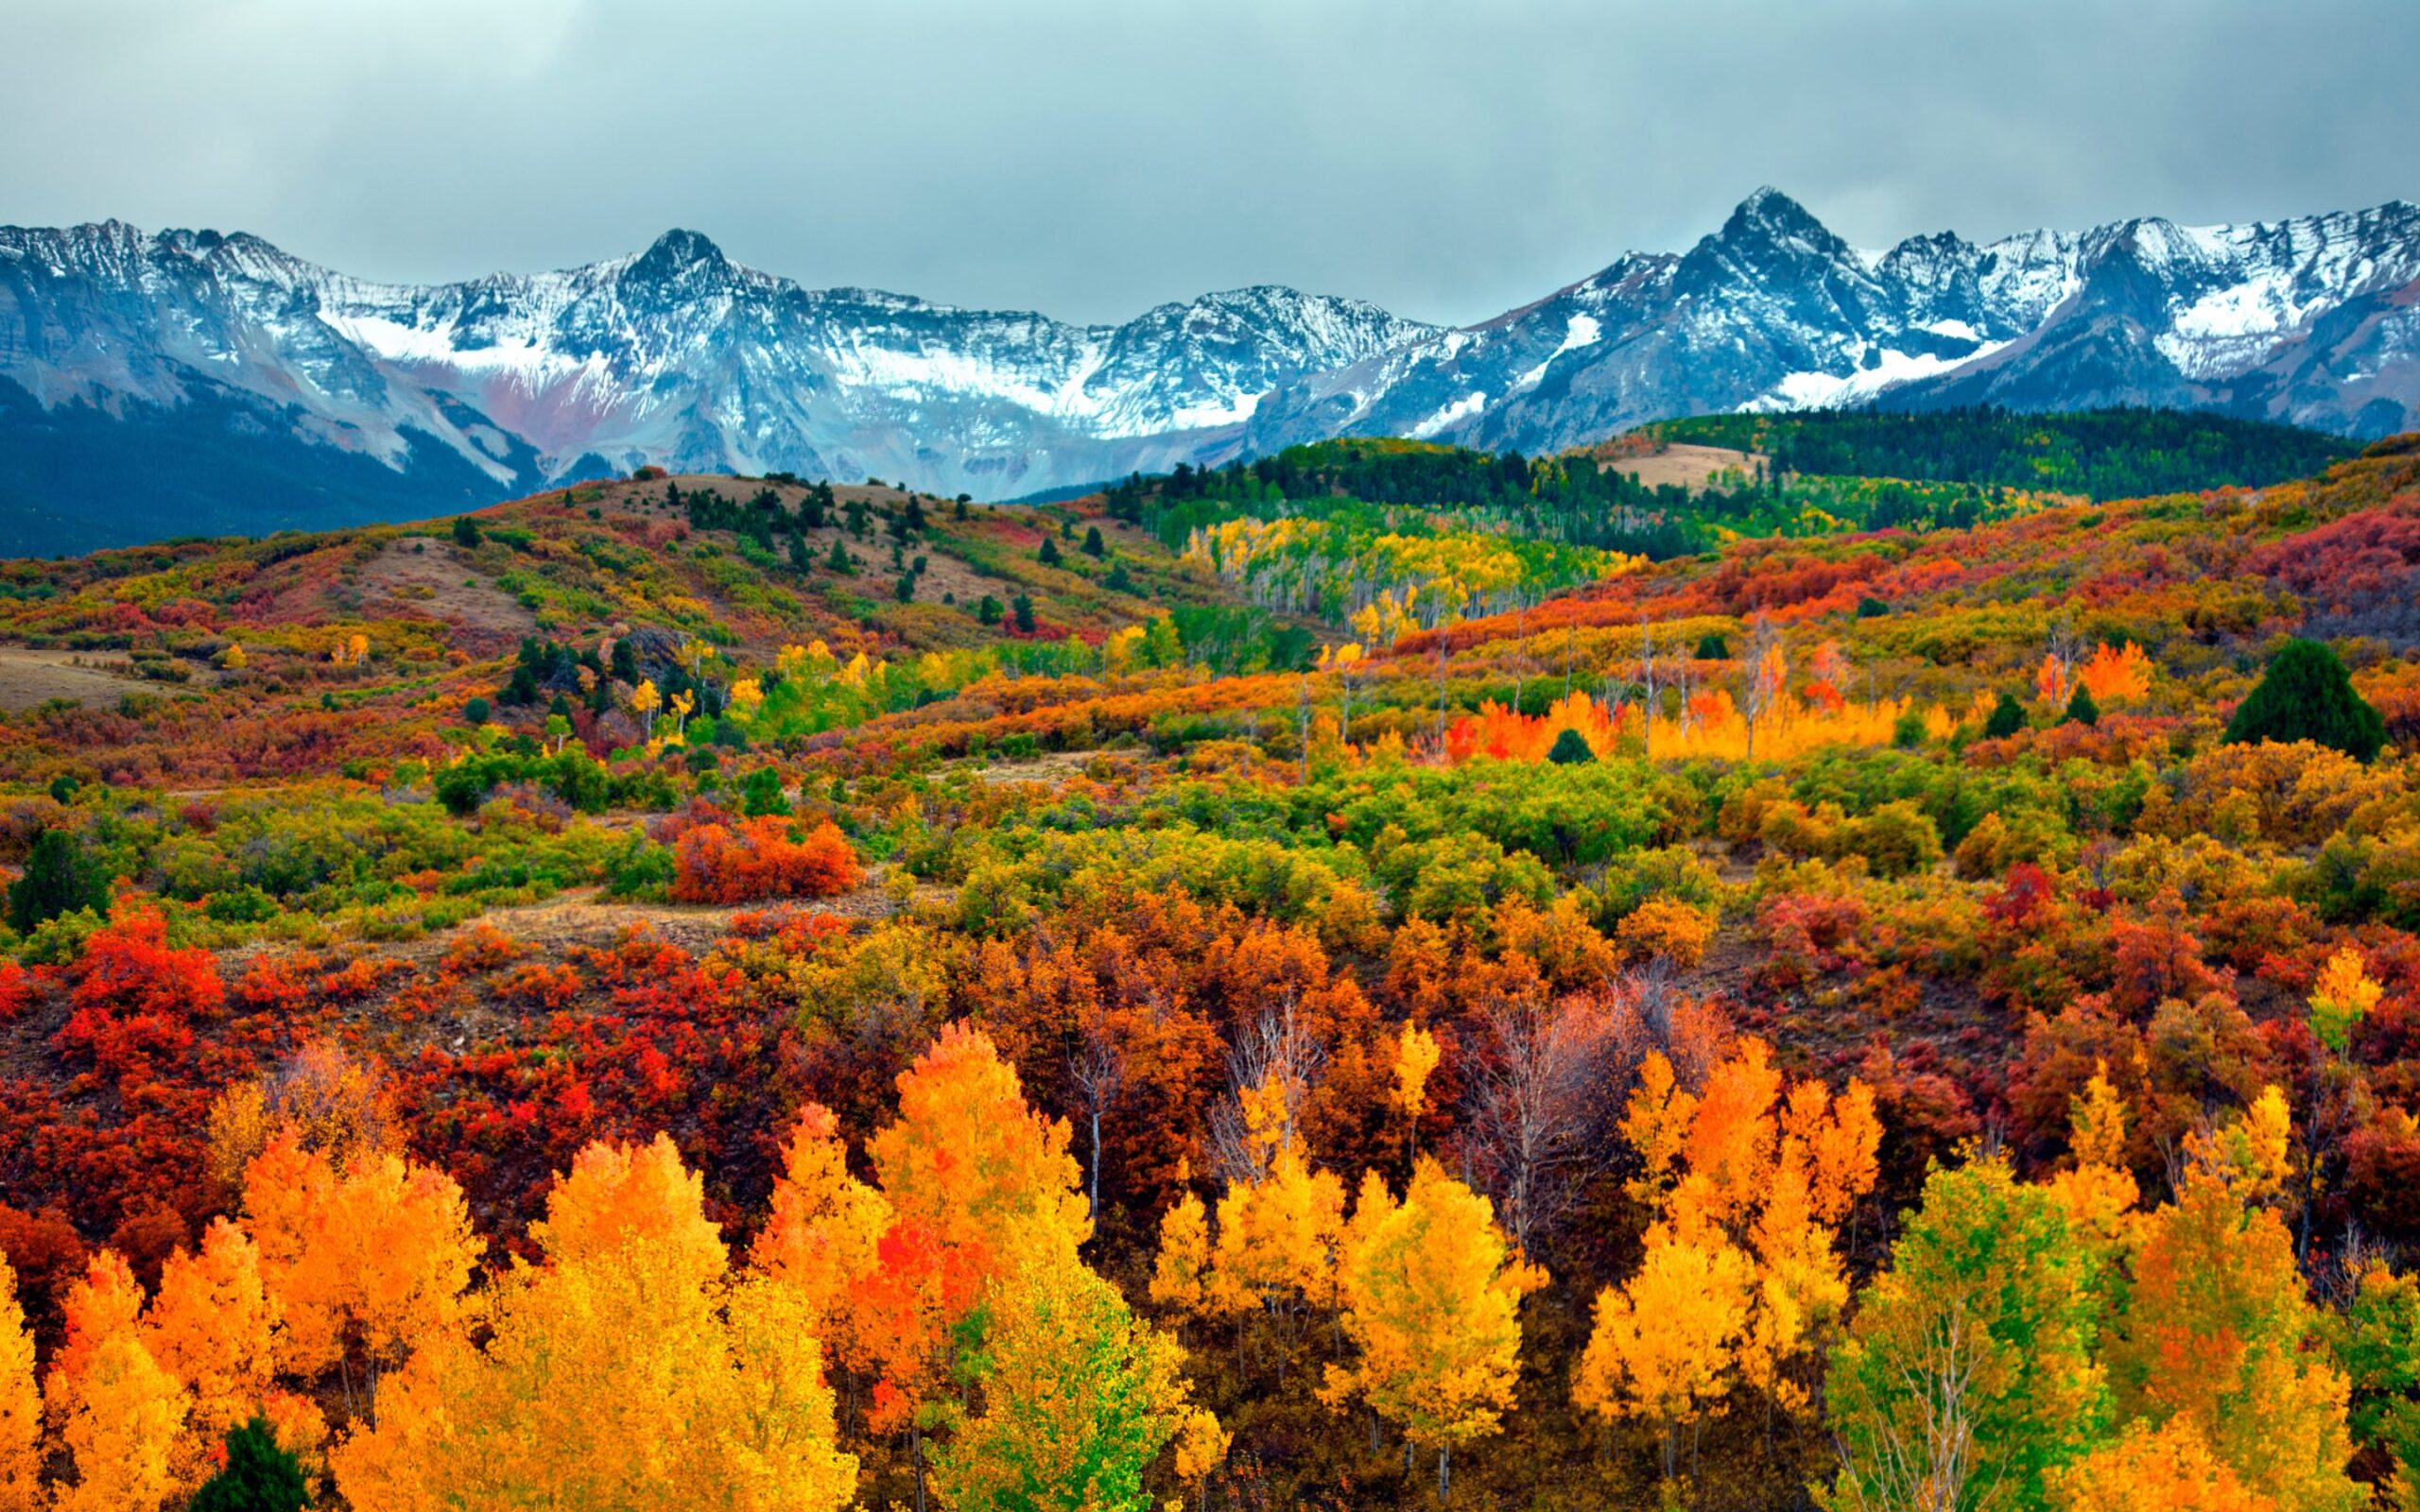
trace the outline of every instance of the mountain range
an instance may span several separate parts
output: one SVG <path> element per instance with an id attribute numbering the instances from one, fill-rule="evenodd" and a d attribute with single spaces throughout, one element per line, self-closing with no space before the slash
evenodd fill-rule
<path id="1" fill-rule="evenodd" d="M 1582 444 L 1648 420 L 1729 409 L 1989 404 L 2028 410 L 2128 404 L 2205 408 L 2370 437 L 2420 427 L 2420 208 L 2408 203 L 2235 227 L 2186 228 L 2154 217 L 1974 243 L 1945 232 L 1877 251 L 1854 249 L 1785 194 L 1763 188 L 1686 252 L 1636 253 L 1537 301 L 1469 329 L 1423 324 L 1360 301 L 1261 285 L 1160 306 L 1118 326 L 1070 325 L 1033 313 L 971 311 L 862 288 L 815 289 L 733 263 L 703 234 L 674 230 L 639 254 L 561 271 L 421 286 L 369 283 L 299 259 L 251 235 L 92 224 L 64 229 L 0 228 L 0 552 L 79 550 L 182 534 L 251 533 L 444 512 L 649 463 L 682 471 L 887 478 L 931 492 L 1007 499 L 1340 435 L 1399 435 L 1532 453 Z"/>

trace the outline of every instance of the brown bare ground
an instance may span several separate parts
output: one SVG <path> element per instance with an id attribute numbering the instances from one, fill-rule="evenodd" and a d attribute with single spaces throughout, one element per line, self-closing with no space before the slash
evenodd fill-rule
<path id="1" fill-rule="evenodd" d="M 124 694 L 147 688 L 164 689 L 171 685 L 149 683 L 124 671 L 113 670 L 88 654 L 0 645 L 0 709 L 12 713 L 32 709 L 55 697 L 95 704 L 112 704 Z"/>
<path id="2" fill-rule="evenodd" d="M 1720 473 L 1728 471 L 1752 479 L 1755 467 L 1766 459 L 1760 455 L 1730 449 L 1675 442 L 1656 451 L 1627 456 L 1597 455 L 1600 470 L 1635 474 L 1642 485 L 1651 488 L 1673 483 L 1696 491 L 1709 487 Z"/>
<path id="3" fill-rule="evenodd" d="M 517 600 L 466 562 L 448 541 L 411 539 L 390 542 L 363 568 L 360 580 L 363 615 L 373 618 L 427 619 L 456 626 L 462 649 L 475 653 L 501 650 L 536 632 L 535 616 Z"/>

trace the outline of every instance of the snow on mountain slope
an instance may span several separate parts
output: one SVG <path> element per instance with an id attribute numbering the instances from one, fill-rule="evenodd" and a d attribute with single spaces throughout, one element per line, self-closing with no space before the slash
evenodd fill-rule
<path id="1" fill-rule="evenodd" d="M 730 263 L 705 236 L 676 230 L 638 255 L 568 270 L 414 288 L 359 281 L 292 258 L 253 238 L 173 231 L 150 237 L 115 222 L 60 231 L 0 229 L 0 374 L 40 403 L 178 407 L 200 389 L 262 405 L 280 437 L 367 455 L 398 467 L 424 437 L 508 489 L 598 470 L 641 465 L 898 477 L 937 491 L 1007 495 L 1171 463 L 1219 443 L 1275 386 L 1433 333 L 1364 302 L 1257 286 L 1162 306 L 1118 327 L 1075 327 L 1035 314 L 966 311 L 863 288 L 813 290 Z M 509 461 L 508 437 L 535 455 L 530 467 Z"/>
<path id="2" fill-rule="evenodd" d="M 1264 402 L 1246 429 L 1247 451 L 1335 434 L 1414 434 L 1485 447 L 1535 451 L 1583 443 L 1643 421 L 1710 410 L 1990 402 L 2035 409 L 2121 403 L 2207 407 L 2368 436 L 2420 424 L 2420 209 L 2408 204 L 2245 227 L 2188 228 L 2138 219 L 2077 234 L 2033 231 L 1979 246 L 1946 232 L 1909 239 L 1884 251 L 1854 249 L 1780 192 L 1765 188 L 1741 204 L 1720 230 L 1682 255 L 1630 254 L 1599 274 L 1473 331 L 1447 333 L 1294 383 Z M 1569 339 L 1584 319 L 1590 340 Z"/>
<path id="3" fill-rule="evenodd" d="M 1786 195 L 1764 188 L 1686 252 L 1633 254 L 1534 303 L 1466 330 L 1422 325 L 1360 301 L 1261 285 L 1160 306 L 1118 326 L 1074 326 L 1030 313 L 963 310 L 866 288 L 813 289 L 732 263 L 702 234 L 674 230 L 639 254 L 565 270 L 417 287 L 365 282 L 309 264 L 250 235 L 92 225 L 60 230 L 0 228 L 0 550 L 39 543 L 7 526 L 12 513 L 82 522 L 74 540 L 139 539 L 82 474 L 156 478 L 176 460 L 196 528 L 265 528 L 359 509 L 449 508 L 634 465 L 897 479 L 925 490 L 1002 498 L 1345 434 L 1408 435 L 1531 453 L 1586 443 L 1645 420 L 1726 409 L 1991 403 L 2030 409 L 2124 403 L 2208 407 L 2370 436 L 2420 426 L 2420 208 L 2406 204 L 2238 227 L 2194 228 L 2138 218 L 2075 233 L 2035 230 L 1979 245 L 1942 232 L 1879 250 L 1853 249 Z"/>

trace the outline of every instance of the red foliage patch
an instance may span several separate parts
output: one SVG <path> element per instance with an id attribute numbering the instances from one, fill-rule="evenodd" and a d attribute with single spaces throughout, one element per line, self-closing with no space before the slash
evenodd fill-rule
<path id="1" fill-rule="evenodd" d="M 702 823 L 683 832 L 677 844 L 673 898 L 684 902 L 731 903 L 778 898 L 819 898 L 844 892 L 857 885 L 863 872 L 855 852 L 838 828 L 827 819 L 802 836 L 794 833 L 791 820 L 773 816 L 720 823 Z"/>

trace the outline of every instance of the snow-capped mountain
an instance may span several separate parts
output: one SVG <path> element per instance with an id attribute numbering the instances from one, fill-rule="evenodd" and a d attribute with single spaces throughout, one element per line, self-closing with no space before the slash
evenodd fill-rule
<path id="1" fill-rule="evenodd" d="M 2132 220 L 2077 234 L 2037 231 L 1978 246 L 1947 232 L 1910 239 L 1880 253 L 1852 248 L 1782 193 L 1762 189 L 1685 254 L 1630 254 L 1595 276 L 1477 328 L 1445 332 L 1288 386 L 1257 407 L 1245 432 L 1248 451 L 1334 434 L 1421 435 L 1483 447 L 1537 451 L 1582 444 L 1651 419 L 1726 409 L 1994 403 L 2029 410 L 2131 404 L 2212 408 L 2370 437 L 2420 424 L 2420 208 L 2410 204 L 2244 227 L 2186 229 L 2156 219 Z"/>
<path id="2" fill-rule="evenodd" d="M 50 506 L 36 538 L 86 545 L 194 529 L 258 529 L 459 507 L 650 462 L 683 470 L 896 478 L 931 491 L 1007 498 L 1227 451 L 1261 396 L 1287 382 L 1434 334 L 1365 302 L 1257 286 L 1162 306 L 1118 327 L 1072 326 L 1035 314 L 968 311 L 867 289 L 813 290 L 732 263 L 702 234 L 672 231 L 641 254 L 565 271 L 423 287 L 368 284 L 299 260 L 251 236 L 170 231 L 151 236 L 116 222 L 61 230 L 0 229 L 0 493 Z M 112 510 L 146 510 L 145 483 L 195 495 L 123 525 Z M 128 455 L 158 455 L 144 483 L 122 475 Z M 171 459 L 201 463 L 204 477 L 169 476 Z M 98 490 L 76 465 L 84 456 L 110 477 Z M 29 453 L 46 477 L 25 478 Z"/>
<path id="3" fill-rule="evenodd" d="M 2191 229 L 2142 218 L 2075 233 L 2032 232 L 1979 246 L 1944 232 L 1876 252 L 1851 248 L 1784 194 L 1761 189 L 1685 253 L 1629 253 L 1596 275 L 1480 326 L 1451 330 L 1405 319 L 1362 301 L 1259 286 L 1163 306 L 1118 326 L 1073 326 L 1034 314 L 967 311 L 866 289 L 814 289 L 733 264 L 703 235 L 675 230 L 637 255 L 556 272 L 420 287 L 365 283 L 301 260 L 251 236 L 95 225 L 60 230 L 0 229 L 0 550 L 80 548 L 199 531 L 250 531 L 437 513 L 634 465 L 897 479 L 929 491 L 1000 499 L 1343 434 L 1405 435 L 1532 452 L 1585 443 L 1649 419 L 1735 408 L 1991 403 L 2033 409 L 2128 403 L 2209 407 L 2373 437 L 2420 425 L 2420 208 L 2408 204 L 2238 228 Z"/>

